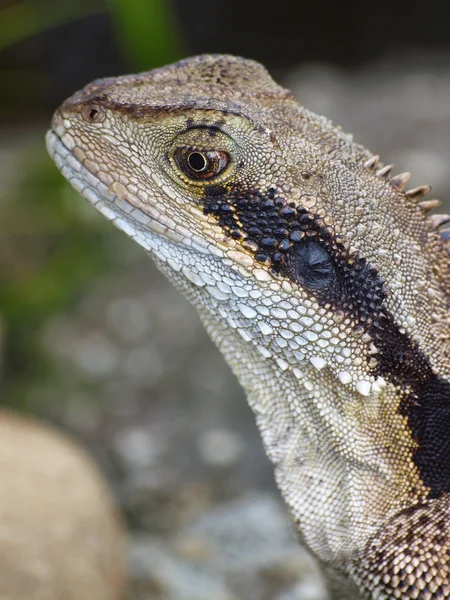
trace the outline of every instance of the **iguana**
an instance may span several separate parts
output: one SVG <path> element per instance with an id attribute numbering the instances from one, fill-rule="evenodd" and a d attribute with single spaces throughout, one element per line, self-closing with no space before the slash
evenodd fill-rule
<path id="1" fill-rule="evenodd" d="M 197 308 L 204 325 L 247 392 L 268 455 L 274 465 L 276 481 L 292 515 L 299 541 L 318 559 L 336 598 L 423 600 L 450 598 L 450 374 L 449 255 L 439 228 L 449 217 L 429 213 L 439 202 L 423 199 L 430 186 L 405 190 L 410 173 L 391 176 L 392 169 L 326 119 L 302 107 L 289 91 L 277 85 L 259 63 L 225 55 L 202 55 L 146 73 L 97 80 L 67 99 L 55 113 L 47 139 L 48 150 L 63 175 L 96 209 L 145 249 L 163 272 Z"/>

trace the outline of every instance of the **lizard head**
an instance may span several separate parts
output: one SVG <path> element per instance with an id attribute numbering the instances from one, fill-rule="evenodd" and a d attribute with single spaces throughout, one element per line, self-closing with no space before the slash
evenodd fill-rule
<path id="1" fill-rule="evenodd" d="M 403 192 L 408 174 L 390 178 L 390 168 L 376 168 L 376 158 L 324 118 L 307 111 L 257 63 L 233 57 L 208 55 L 190 59 L 147 73 L 95 81 L 69 99 L 57 110 L 47 139 L 49 151 L 64 175 L 95 207 L 148 251 L 160 267 L 198 307 L 210 329 L 228 330 L 245 350 L 277 365 L 279 371 L 293 377 L 311 395 L 320 386 L 329 404 L 353 396 L 355 410 L 361 410 L 360 401 L 375 401 L 387 384 L 400 405 L 407 390 L 419 390 L 444 368 L 449 346 L 440 339 L 449 332 L 447 310 L 448 261 L 440 238 L 418 202 L 427 188 Z M 239 374 L 237 354 L 223 348 L 230 362 Z M 443 350 L 431 352 L 439 342 Z"/>

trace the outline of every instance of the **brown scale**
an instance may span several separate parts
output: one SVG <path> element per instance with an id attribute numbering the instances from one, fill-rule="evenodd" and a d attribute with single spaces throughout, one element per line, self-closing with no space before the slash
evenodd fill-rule
<path id="1" fill-rule="evenodd" d="M 364 551 L 365 567 L 363 576 L 358 575 L 359 567 L 355 569 L 356 578 L 360 580 L 364 588 L 373 591 L 374 588 L 385 597 L 407 600 L 414 597 L 423 600 L 444 600 L 449 598 L 450 590 L 450 549 L 448 545 L 450 530 L 447 509 L 447 500 L 443 498 L 426 504 L 418 504 L 403 510 L 382 526 L 368 543 Z M 426 578 L 420 576 L 425 564 L 428 568 Z M 421 565 L 418 573 L 416 570 L 417 563 Z M 431 557 L 429 551 L 430 547 L 434 549 Z M 431 505 L 434 512 L 430 512 Z"/>

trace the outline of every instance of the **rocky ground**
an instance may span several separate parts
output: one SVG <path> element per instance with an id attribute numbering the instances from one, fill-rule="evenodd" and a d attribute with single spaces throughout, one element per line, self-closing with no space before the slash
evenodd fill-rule
<path id="1" fill-rule="evenodd" d="M 51 378 L 32 375 L 26 391 L 26 406 L 42 418 L 51 420 L 71 432 L 87 446 L 112 484 L 130 528 L 129 569 L 132 582 L 131 600 L 326 600 L 327 596 L 313 563 L 295 542 L 286 510 L 278 494 L 253 419 L 241 389 L 202 328 L 193 308 L 170 286 L 138 248 L 119 233 L 110 231 L 107 243 L 113 266 L 84 286 L 68 306 L 60 307 L 39 324 L 39 344 L 51 369 Z M 387 61 L 350 73 L 317 64 L 287 74 L 285 81 L 307 107 L 331 117 L 377 153 L 385 163 L 396 162 L 398 171 L 413 170 L 413 185 L 433 183 L 433 195 L 446 199 L 450 145 L 450 58 Z M 15 161 L 21 153 L 6 146 L 9 136 L 0 141 L 0 156 L 8 155 L 1 168 L 2 192 L 14 186 Z M 64 198 L 80 205 L 85 202 L 64 188 Z M 89 227 L 97 225 L 97 216 L 89 212 Z M 29 135 L 21 136 L 21 144 L 30 143 Z"/>

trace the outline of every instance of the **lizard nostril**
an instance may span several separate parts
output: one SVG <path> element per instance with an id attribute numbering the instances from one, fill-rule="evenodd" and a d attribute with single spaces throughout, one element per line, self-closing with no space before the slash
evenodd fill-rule
<path id="1" fill-rule="evenodd" d="M 82 107 L 81 114 L 84 119 L 88 122 L 93 123 L 98 123 L 103 121 L 105 117 L 105 113 L 103 108 L 98 105 L 94 105 L 90 104 L 91 105 L 86 105 Z"/>

